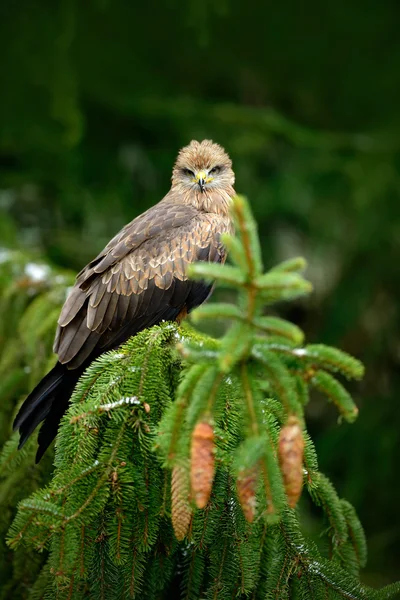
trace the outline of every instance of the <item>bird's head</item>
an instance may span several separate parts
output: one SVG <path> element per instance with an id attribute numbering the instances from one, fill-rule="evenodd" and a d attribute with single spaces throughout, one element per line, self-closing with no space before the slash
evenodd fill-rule
<path id="1" fill-rule="evenodd" d="M 179 153 L 173 170 L 172 179 L 172 186 L 179 186 L 181 190 L 189 191 L 191 189 L 196 191 L 205 192 L 208 190 L 228 190 L 232 188 L 235 178 L 232 168 L 232 163 L 228 155 L 221 146 L 209 140 L 204 140 L 200 142 L 193 140 L 189 145 L 181 149 Z"/>

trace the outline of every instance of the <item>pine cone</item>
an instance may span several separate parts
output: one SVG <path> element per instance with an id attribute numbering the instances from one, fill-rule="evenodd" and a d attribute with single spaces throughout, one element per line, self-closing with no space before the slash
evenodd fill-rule
<path id="1" fill-rule="evenodd" d="M 183 467 L 179 466 L 175 466 L 172 471 L 171 486 L 171 503 L 172 523 L 176 538 L 180 541 L 183 540 L 188 530 L 192 514 L 192 511 L 189 502 L 189 480 L 188 475 Z"/>
<path id="2" fill-rule="evenodd" d="M 215 466 L 214 447 L 214 434 L 212 426 L 207 421 L 197 423 L 192 434 L 191 453 L 191 488 L 197 508 L 204 508 L 208 502 L 211 492 L 214 475 Z"/>
<path id="3" fill-rule="evenodd" d="M 284 484 L 289 506 L 293 508 L 295 507 L 301 495 L 303 479 L 303 464 L 304 442 L 302 431 L 298 419 L 294 416 L 290 416 L 286 425 L 281 429 L 278 449 L 279 461 L 283 477 Z"/>
<path id="4" fill-rule="evenodd" d="M 237 488 L 239 500 L 245 517 L 248 522 L 252 523 L 254 519 L 256 511 L 256 490 L 258 475 L 258 466 L 253 467 L 239 472 L 237 483 Z"/>

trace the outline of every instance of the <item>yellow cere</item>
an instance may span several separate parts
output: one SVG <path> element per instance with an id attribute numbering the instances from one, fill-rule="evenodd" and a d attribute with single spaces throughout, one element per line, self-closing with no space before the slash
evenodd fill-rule
<path id="1" fill-rule="evenodd" d="M 204 170 L 197 172 L 197 173 L 194 180 L 197 184 L 201 179 L 205 182 L 203 183 L 208 183 L 212 181 L 214 179 L 211 177 L 207 176 L 207 174 Z"/>

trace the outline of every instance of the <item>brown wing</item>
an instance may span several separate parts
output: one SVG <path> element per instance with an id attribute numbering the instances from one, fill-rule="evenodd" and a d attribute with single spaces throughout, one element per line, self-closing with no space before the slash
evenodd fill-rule
<path id="1" fill-rule="evenodd" d="M 93 358 L 102 352 L 119 345 L 132 335 L 145 328 L 165 320 L 175 320 L 184 307 L 189 310 L 203 302 L 212 288 L 203 283 L 188 281 L 187 268 L 190 263 L 199 260 L 218 262 L 226 260 L 220 237 L 221 233 L 230 231 L 230 219 L 215 214 L 200 213 L 190 206 L 175 206 L 161 203 L 127 226 L 110 242 L 103 252 L 82 271 L 61 312 L 54 348 L 61 362 L 73 369 L 78 367 L 89 357 Z"/>
<path id="2" fill-rule="evenodd" d="M 81 271 L 77 277 L 77 283 L 87 281 L 93 273 L 101 273 L 146 241 L 158 235 L 163 231 L 176 228 L 186 224 L 199 213 L 193 206 L 172 203 L 164 199 L 164 200 L 147 210 L 125 226 L 107 245 L 102 252 Z"/>

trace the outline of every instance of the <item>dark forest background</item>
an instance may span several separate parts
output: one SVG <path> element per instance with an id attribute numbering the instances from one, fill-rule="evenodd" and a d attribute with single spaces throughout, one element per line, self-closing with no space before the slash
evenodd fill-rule
<path id="1" fill-rule="evenodd" d="M 233 158 L 237 191 L 248 195 L 258 222 L 266 266 L 301 253 L 309 262 L 307 274 L 316 289 L 310 300 L 279 307 L 277 312 L 304 327 L 309 341 L 338 345 L 363 360 L 368 370 L 364 381 L 353 389 L 361 413 L 355 425 L 337 424 L 337 414 L 315 398 L 308 409 L 309 430 L 316 442 L 321 468 L 333 481 L 339 494 L 354 504 L 366 529 L 370 559 L 362 580 L 378 587 L 400 576 L 400 485 L 399 481 L 400 393 L 400 4 L 395 0 L 363 0 L 297 3 L 287 0 L 271 3 L 234 0 L 145 2 L 96 0 L 64 1 L 0 0 L 0 262 L 10 249 L 21 249 L 36 261 L 46 262 L 57 268 L 78 271 L 128 221 L 161 198 L 168 190 L 172 165 L 179 148 L 193 139 L 211 138 L 224 146 Z M 306 513 L 307 526 L 313 531 L 313 514 Z"/>

